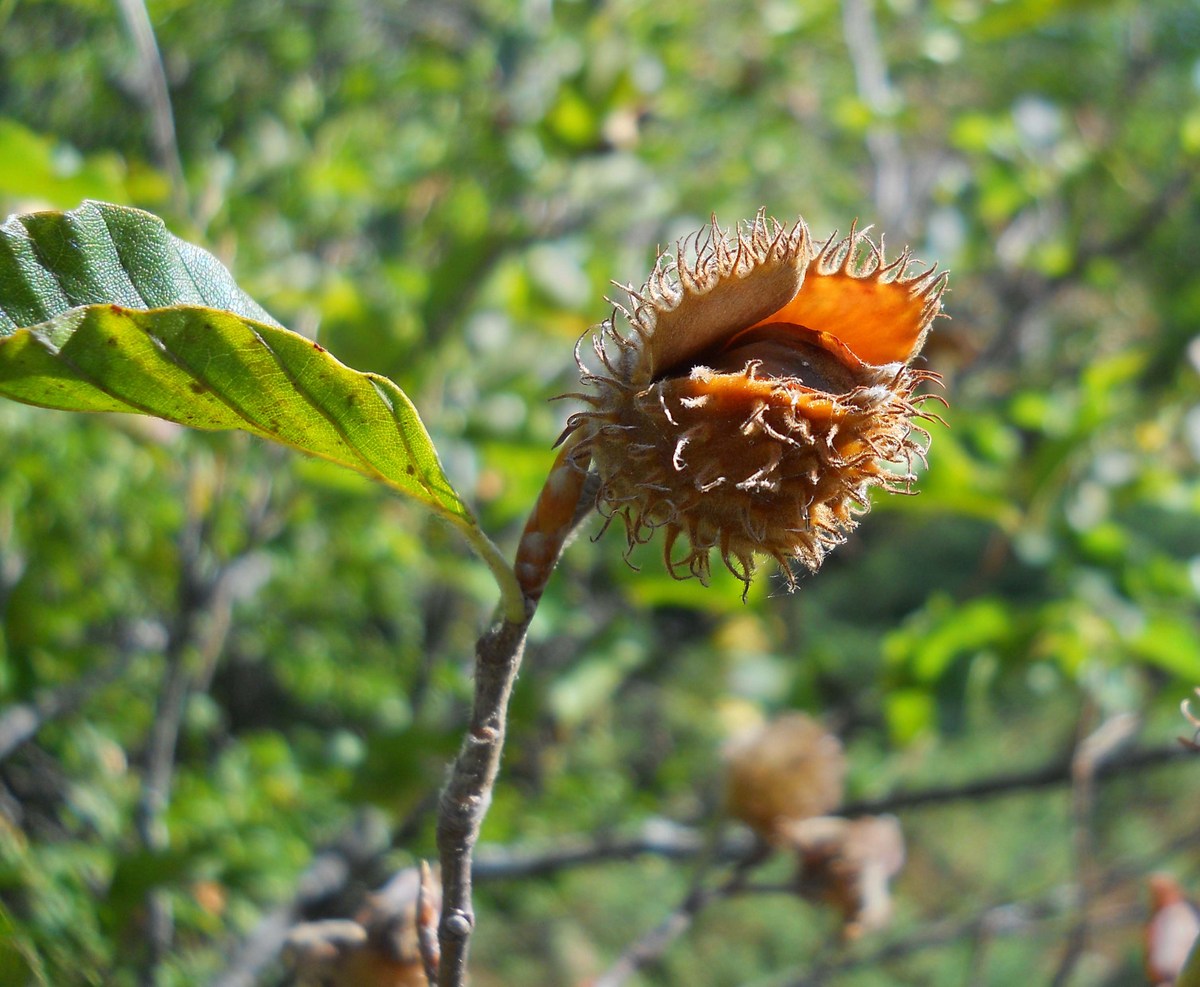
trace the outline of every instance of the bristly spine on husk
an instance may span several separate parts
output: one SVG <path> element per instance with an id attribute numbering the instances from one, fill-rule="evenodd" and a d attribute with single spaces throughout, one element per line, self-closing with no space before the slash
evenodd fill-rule
<path id="1" fill-rule="evenodd" d="M 777 560 L 791 590 L 796 583 L 792 560 L 814 571 L 869 509 L 869 490 L 911 493 L 916 459 L 923 461 L 930 435 L 913 420 L 937 418 L 921 409 L 920 385 L 938 375 L 910 367 L 939 308 L 947 277 L 935 268 L 910 274 L 911 254 L 906 250 L 890 264 L 864 229 L 814 245 L 803 219 L 788 229 L 760 213 L 752 223 L 726 234 L 715 223 L 660 256 L 644 287 L 621 286 L 629 297 L 591 336 L 598 367 L 591 370 L 575 347 L 585 392 L 574 395 L 590 407 L 569 418 L 564 436 L 575 447 L 569 459 L 581 466 L 591 460 L 601 479 L 595 503 L 608 523 L 618 516 L 625 526 L 630 551 L 663 528 L 665 563 L 674 577 L 708 579 L 712 549 L 748 588 L 758 554 Z M 676 558 L 681 534 L 688 544 Z"/>

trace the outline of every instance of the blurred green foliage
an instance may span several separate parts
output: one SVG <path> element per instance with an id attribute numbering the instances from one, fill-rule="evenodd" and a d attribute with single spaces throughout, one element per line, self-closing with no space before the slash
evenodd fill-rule
<path id="1" fill-rule="evenodd" d="M 626 565 L 617 532 L 570 547 L 536 619 L 485 843 L 551 845 L 574 834 L 621 832 L 656 816 L 704 826 L 717 800 L 721 744 L 733 729 L 787 708 L 818 712 L 848 743 L 852 800 L 984 778 L 1065 758 L 1089 727 L 1122 710 L 1145 716 L 1144 745 L 1163 745 L 1187 728 L 1176 707 L 1200 680 L 1200 278 L 1200 10 L 1192 0 L 1158 2 L 707 0 L 686 4 L 533 0 L 149 3 L 169 85 L 187 196 L 176 199 L 154 133 L 154 92 L 116 8 L 93 0 L 0 1 L 0 214 L 98 197 L 158 211 L 177 235 L 208 245 L 281 323 L 317 338 L 349 365 L 393 377 L 421 409 L 452 480 L 509 550 L 546 473 L 566 409 L 545 399 L 572 389 L 574 340 L 608 313 L 609 281 L 641 283 L 659 246 L 718 219 L 803 214 L 820 237 L 859 218 L 954 271 L 946 311 L 926 353 L 950 400 L 916 498 L 881 500 L 853 539 L 792 597 L 765 571 L 744 605 L 731 578 L 707 588 L 669 580 L 652 545 Z M 0 405 L 0 714 L 90 685 L 0 762 L 0 981 L 132 985 L 144 971 L 145 903 L 152 889 L 170 900 L 175 939 L 157 974 L 161 985 L 207 983 L 294 888 L 312 855 L 370 807 L 392 830 L 391 866 L 433 854 L 431 803 L 464 722 L 473 642 L 495 601 L 491 578 L 449 529 L 362 479 L 239 436 L 193 434 L 153 422 L 78 417 Z M 1061 897 L 1080 878 L 1068 787 L 1060 787 L 901 811 L 910 850 L 892 929 L 842 951 L 828 916 L 785 895 L 714 904 L 641 984 L 952 984 L 1055 977 L 1075 919 Z M 603 969 L 682 900 L 691 865 L 648 857 L 481 886 L 474 983 L 575 984 Z M 1195 768 L 1187 764 L 1128 774 L 1097 791 L 1089 863 L 1100 871 L 1094 923 L 1071 983 L 1138 983 L 1141 875 L 1165 865 L 1198 888 Z M 162 843 L 137 828 L 157 707 L 171 668 L 188 682 Z M 1014 902 L 1015 929 L 982 920 L 989 906 Z M 872 12 L 880 51 L 861 39 L 863 12 Z M 196 584 L 222 590 L 197 607 Z"/>

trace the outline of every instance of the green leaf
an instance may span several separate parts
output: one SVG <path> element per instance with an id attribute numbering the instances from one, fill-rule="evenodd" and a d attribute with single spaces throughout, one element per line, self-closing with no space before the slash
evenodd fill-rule
<path id="1" fill-rule="evenodd" d="M 48 211 L 11 216 L 0 228 L 0 336 L 47 322 L 75 307 L 110 304 L 141 310 L 178 305 L 205 306 L 278 327 L 278 323 L 238 287 L 229 272 L 213 255 L 168 233 L 162 220 L 142 210 L 90 201 L 69 212 Z"/>
<path id="2" fill-rule="evenodd" d="M 337 463 L 381 481 L 446 515 L 470 523 L 470 512 L 444 476 L 431 443 L 412 404 L 395 384 L 381 376 L 353 371 L 338 362 L 318 344 L 286 330 L 213 309 L 185 305 L 139 312 L 113 305 L 95 305 L 70 310 L 38 326 L 17 331 L 0 341 L 0 395 L 29 404 L 68 410 L 144 413 L 201 429 L 242 429 Z"/>
<path id="3" fill-rule="evenodd" d="M 67 410 L 142 413 L 201 429 L 241 429 L 350 468 L 419 501 L 457 525 L 496 574 L 509 609 L 515 616 L 520 595 L 508 567 L 447 479 L 417 411 L 399 387 L 383 376 L 351 370 L 313 341 L 282 328 L 235 284 L 231 275 L 212 255 L 172 236 L 158 218 L 139 210 L 91 202 L 69 212 L 44 212 L 11 217 L 0 229 L 0 395 L 28 404 Z"/>
<path id="4" fill-rule="evenodd" d="M 1144 627 L 1131 643 L 1133 652 L 1141 659 L 1185 681 L 1200 681 L 1200 642 L 1197 638 L 1195 622 L 1191 618 L 1168 614 L 1155 614 L 1148 617 Z"/>

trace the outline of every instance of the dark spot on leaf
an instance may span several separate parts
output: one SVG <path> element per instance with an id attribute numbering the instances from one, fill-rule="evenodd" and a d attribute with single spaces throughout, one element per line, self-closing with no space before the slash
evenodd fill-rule
<path id="1" fill-rule="evenodd" d="M 202 394 L 206 392 L 205 386 L 198 381 L 193 380 L 189 384 L 191 391 L 196 394 Z"/>
<path id="2" fill-rule="evenodd" d="M 114 315 L 124 315 L 126 310 L 122 307 L 114 304 L 109 306 L 111 311 Z"/>
<path id="3" fill-rule="evenodd" d="M 106 341 L 108 346 L 117 346 L 119 341 L 116 335 L 107 337 Z"/>
<path id="4" fill-rule="evenodd" d="M 325 352 L 325 350 L 319 343 L 313 342 L 313 348 L 318 352 Z"/>
<path id="5" fill-rule="evenodd" d="M 414 467 L 411 465 L 406 465 L 406 471 L 407 475 L 411 476 L 415 476 L 416 472 Z"/>
<path id="6" fill-rule="evenodd" d="M 356 396 L 352 394 L 347 396 L 347 404 L 353 406 L 356 402 Z"/>

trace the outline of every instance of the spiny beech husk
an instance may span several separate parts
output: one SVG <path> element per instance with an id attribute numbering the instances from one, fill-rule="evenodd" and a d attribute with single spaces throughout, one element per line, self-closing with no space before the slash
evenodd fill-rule
<path id="1" fill-rule="evenodd" d="M 792 822 L 824 815 L 842 804 L 846 763 L 841 742 L 814 719 L 800 713 L 789 713 L 732 739 L 724 751 L 727 766 L 725 801 L 730 814 L 746 823 L 768 842 L 777 842 L 780 828 Z"/>
<path id="2" fill-rule="evenodd" d="M 933 417 L 920 410 L 919 385 L 937 375 L 911 366 L 939 309 L 946 278 L 935 269 L 915 272 L 908 250 L 888 263 L 882 247 L 861 230 L 815 245 L 803 220 L 787 228 L 760 214 L 754 221 L 727 233 L 716 224 L 680 243 L 675 254 L 662 254 L 643 288 L 625 287 L 629 300 L 593 332 L 592 348 L 599 365 L 590 369 L 576 350 L 586 391 L 575 395 L 589 406 L 569 419 L 567 429 L 576 463 L 592 462 L 600 477 L 597 506 L 606 517 L 622 519 L 631 550 L 662 528 L 666 563 L 673 576 L 708 578 L 712 549 L 748 586 L 757 555 L 775 558 L 793 587 L 792 561 L 814 571 L 868 509 L 871 488 L 908 493 L 914 481 L 914 461 L 922 459 L 929 436 L 913 419 Z"/>

